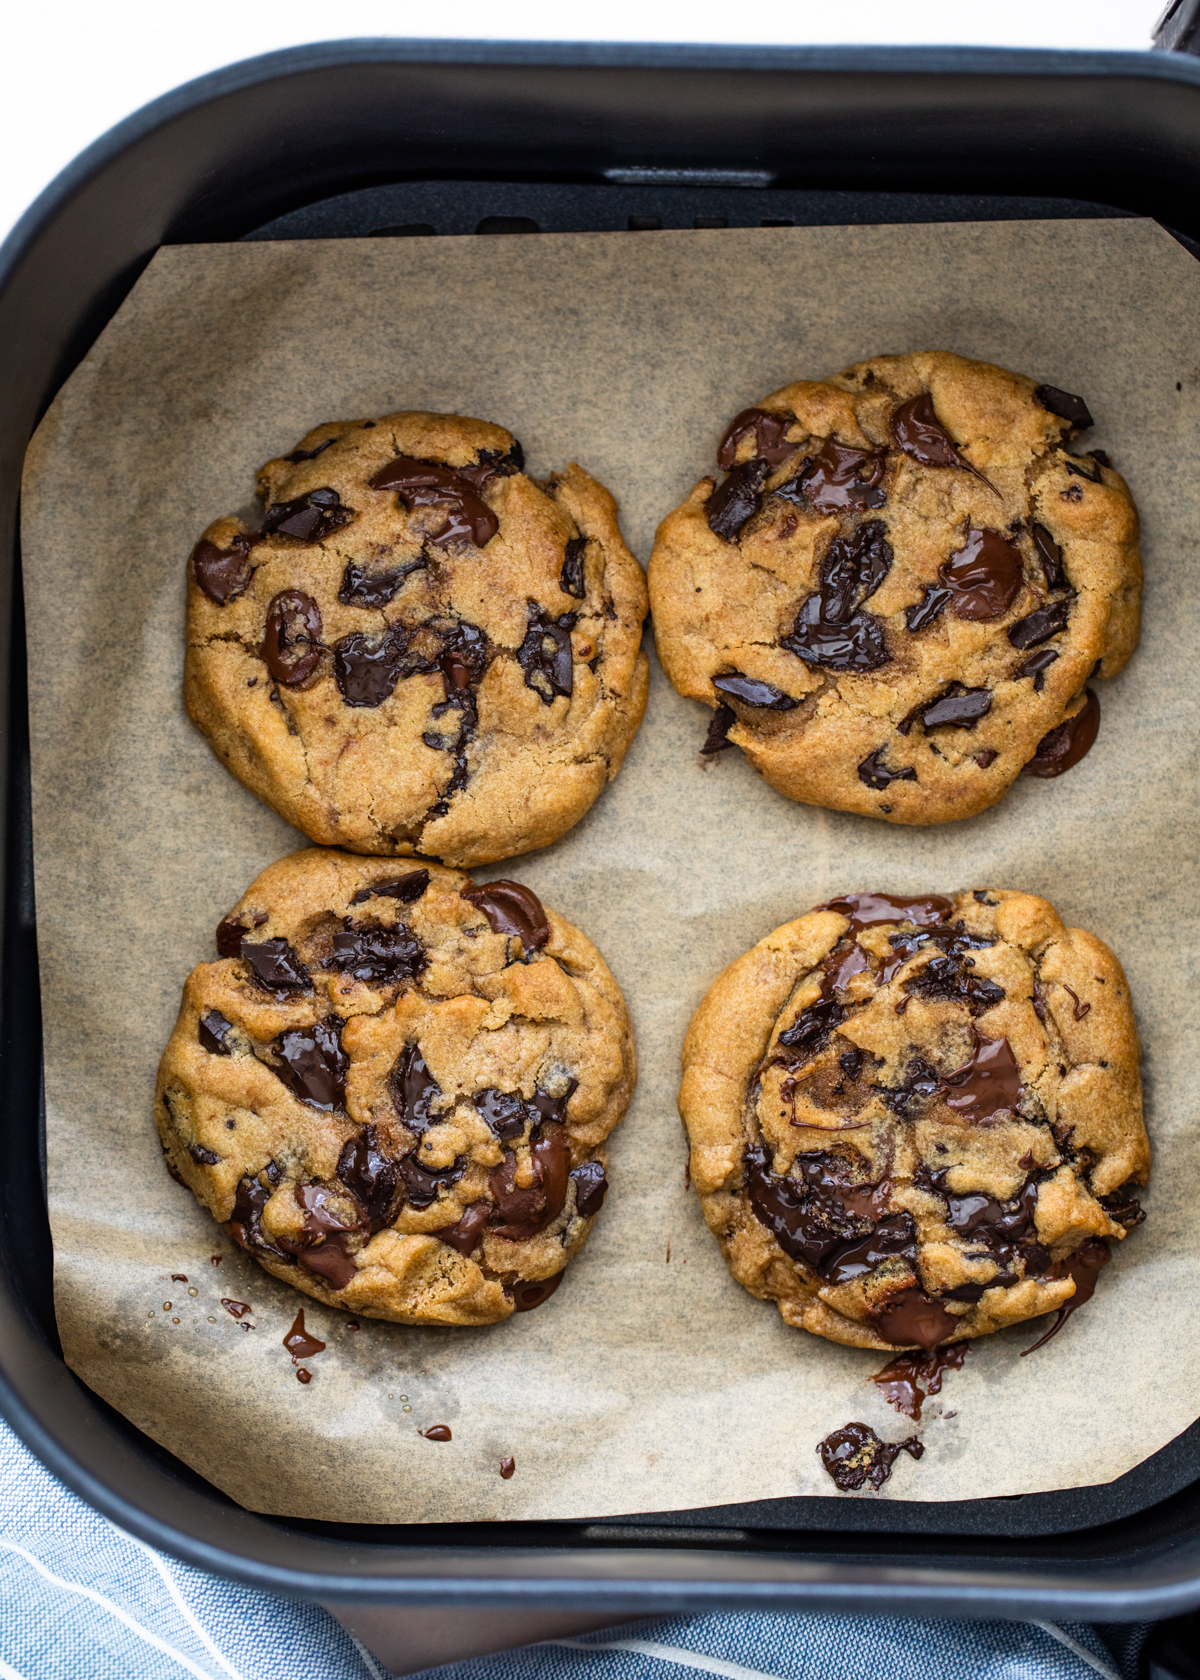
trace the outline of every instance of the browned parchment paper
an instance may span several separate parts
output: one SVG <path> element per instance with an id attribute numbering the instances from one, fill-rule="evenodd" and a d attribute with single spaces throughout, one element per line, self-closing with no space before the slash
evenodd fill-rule
<path id="1" fill-rule="evenodd" d="M 1150 222 L 1112 221 L 228 245 L 163 249 L 48 414 L 30 448 L 24 506 L 50 1180 L 59 1326 L 71 1368 L 144 1430 L 251 1509 L 312 1518 L 393 1521 L 600 1516 L 832 1490 L 813 1449 L 827 1431 L 858 1418 L 895 1440 L 910 1430 L 867 1380 L 882 1360 L 797 1333 L 731 1281 L 684 1182 L 684 1147 L 675 1108 L 679 1046 L 692 1009 L 723 965 L 780 922 L 847 888 L 917 892 L 991 883 L 1034 891 L 1113 944 L 1129 973 L 1146 1050 L 1149 1123 L 1157 1155 L 1148 1222 L 1118 1252 L 1092 1303 L 1035 1357 L 1017 1357 L 1045 1324 L 980 1341 L 926 1412 L 924 1460 L 901 1458 L 883 1496 L 925 1501 L 1097 1484 L 1126 1471 L 1183 1430 L 1200 1411 L 1198 1159 L 1197 803 L 1200 267 Z M 162 1169 L 150 1111 L 155 1073 L 187 970 L 212 956 L 212 928 L 255 874 L 301 839 L 229 777 L 185 718 L 179 697 L 186 556 L 207 521 L 250 502 L 253 470 L 322 420 L 428 406 L 498 419 L 522 438 L 535 473 L 578 459 L 618 494 L 630 544 L 644 561 L 658 520 L 710 466 L 726 418 L 789 379 L 826 373 L 870 354 L 933 347 L 993 360 L 1086 396 L 1099 422 L 1087 443 L 1111 450 L 1144 514 L 1147 585 L 1143 644 L 1122 678 L 1101 688 L 1104 725 L 1088 760 L 1060 781 L 1021 783 L 997 809 L 966 823 L 922 832 L 789 805 L 732 753 L 706 772 L 696 762 L 709 713 L 676 698 L 656 668 L 647 718 L 620 777 L 576 830 L 549 850 L 490 870 L 517 875 L 597 941 L 625 990 L 638 1032 L 642 1085 L 613 1143 L 610 1198 L 588 1245 L 546 1307 L 491 1329 L 434 1330 L 361 1322 L 305 1302 L 309 1327 L 329 1344 L 302 1388 L 281 1343 L 301 1298 L 248 1262 Z M 253 1303 L 247 1332 L 218 1305 L 222 1294 Z M 452 1426 L 450 1445 L 417 1436 L 435 1422 Z"/>

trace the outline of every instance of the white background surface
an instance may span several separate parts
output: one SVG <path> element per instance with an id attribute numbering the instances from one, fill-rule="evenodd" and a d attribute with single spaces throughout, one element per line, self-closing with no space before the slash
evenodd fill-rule
<path id="1" fill-rule="evenodd" d="M 403 0 L 207 0 L 203 6 L 184 6 L 157 0 L 111 0 L 105 5 L 68 0 L 66 5 L 14 6 L 5 23 L 6 72 L 0 107 L 0 237 L 46 185 L 90 142 L 142 105 L 194 77 L 261 53 L 315 41 L 370 36 L 478 39 L 703 42 L 762 44 L 956 44 L 1121 50 L 1144 50 L 1165 0 L 1006 0 L 1003 5 L 974 0 L 792 0 L 790 7 L 731 6 L 724 0 L 577 0 L 568 6 L 548 0 L 459 0 L 446 10 Z"/>

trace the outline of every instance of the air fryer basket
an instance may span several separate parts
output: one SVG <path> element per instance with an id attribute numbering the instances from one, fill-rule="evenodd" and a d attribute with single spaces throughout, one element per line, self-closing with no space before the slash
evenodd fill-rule
<path id="1" fill-rule="evenodd" d="M 1155 216 L 1196 253 L 1200 236 L 1200 61 L 1166 55 L 946 51 L 570 47 L 356 41 L 273 54 L 195 82 L 139 112 L 90 149 L 43 194 L 0 253 L 0 334 L 9 354 L 0 414 L 0 601 L 10 616 L 0 640 L 6 665 L 3 944 L 0 959 L 0 1251 L 0 1411 L 62 1481 L 127 1530 L 194 1564 L 271 1590 L 332 1600 L 642 1613 L 729 1606 L 950 1615 L 1065 1615 L 1114 1620 L 1174 1615 L 1200 1602 L 1200 1423 L 1116 1483 L 1066 1492 L 950 1504 L 794 1499 L 594 1522 L 350 1526 L 259 1517 L 242 1510 L 95 1397 L 63 1365 L 54 1321 L 46 1209 L 24 641 L 16 514 L 23 451 L 40 415 L 161 243 L 396 234 L 992 219 L 1134 214 Z"/>

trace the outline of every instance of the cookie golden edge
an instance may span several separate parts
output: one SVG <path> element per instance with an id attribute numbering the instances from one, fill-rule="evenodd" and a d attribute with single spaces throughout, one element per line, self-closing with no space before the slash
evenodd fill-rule
<path id="1" fill-rule="evenodd" d="M 732 1276 L 755 1298 L 773 1300 L 786 1323 L 850 1347 L 892 1352 L 920 1344 L 882 1338 L 873 1325 L 861 1287 L 832 1286 L 786 1254 L 752 1210 L 746 1187 L 745 1156 L 759 1129 L 751 1110 L 752 1089 L 774 1037 L 803 985 L 851 929 L 847 916 L 820 906 L 769 934 L 716 978 L 692 1018 L 684 1042 L 678 1108 L 688 1142 L 691 1184 Z M 1032 998 L 1009 999 L 979 1019 L 980 1034 L 1008 1037 L 1025 1079 L 1038 1064 L 1043 1076 L 1050 1067 L 1050 1032 L 1067 1057 L 1068 1072 L 1044 1106 L 1050 1126 L 1069 1133 L 1072 1148 L 1096 1156 L 1087 1188 L 1063 1162 L 1038 1191 L 1036 1235 L 1057 1261 L 1093 1238 L 1122 1241 L 1127 1229 L 1108 1215 L 1097 1199 L 1148 1181 L 1152 1155 L 1143 1119 L 1139 1041 L 1127 981 L 1118 959 L 1102 940 L 1084 930 L 1066 928 L 1050 903 L 1032 895 L 988 887 L 1000 940 L 1023 955 L 1044 985 L 1045 1029 Z M 1056 1279 L 1027 1278 L 1008 1288 L 990 1288 L 974 1306 L 949 1301 L 943 1307 L 958 1321 L 941 1343 L 980 1337 L 1061 1308 L 1076 1291 L 1068 1276 Z M 911 1154 L 907 1171 L 893 1169 L 891 1207 L 912 1214 L 935 1274 L 940 1256 L 928 1247 L 952 1236 L 936 1200 L 913 1186 Z M 937 1281 L 920 1269 L 892 1267 L 872 1304 Z M 856 1132 L 796 1127 L 795 1154 L 821 1152 L 836 1138 L 852 1147 Z M 949 921 L 979 905 L 973 890 L 956 895 Z M 969 1171 L 949 1188 L 963 1196 L 976 1187 Z M 776 1153 L 772 1170 L 785 1170 L 792 1163 Z M 903 1121 L 889 1121 L 884 1132 L 903 1134 Z M 1021 1174 L 1007 1188 L 1015 1196 Z"/>
<path id="2" fill-rule="evenodd" d="M 488 786 L 474 785 L 471 798 L 452 797 L 445 815 L 420 817 L 410 837 L 382 837 L 362 813 L 349 809 L 312 778 L 312 754 L 269 698 L 270 681 L 249 682 L 264 669 L 252 653 L 230 647 L 228 613 L 208 599 L 197 583 L 192 559 L 187 564 L 186 641 L 183 684 L 185 709 L 224 766 L 246 787 L 314 843 L 372 855 L 431 855 L 454 867 L 476 867 L 547 846 L 578 823 L 619 770 L 645 713 L 650 668 L 640 640 L 648 606 L 645 574 L 621 537 L 616 500 L 609 490 L 574 462 L 542 483 L 521 472 L 525 498 L 554 520 L 566 515 L 601 554 L 606 608 L 604 681 L 579 740 L 550 755 L 541 775 L 511 764 L 512 748 L 490 771 L 481 755 Z M 329 422 L 310 429 L 291 453 L 316 455 L 300 463 L 278 456 L 259 469 L 255 482 L 264 506 L 296 499 L 326 485 L 356 454 L 365 452 L 357 478 L 363 484 L 400 451 L 466 466 L 483 449 L 503 454 L 514 446 L 514 437 L 499 425 L 452 414 L 402 410 L 373 420 Z M 199 539 L 222 549 L 250 533 L 243 519 L 229 514 L 210 523 Z M 566 716 L 572 702 L 559 699 L 548 710 Z M 560 610 L 578 609 L 579 601 L 563 595 Z M 337 695 L 328 669 L 318 680 Z M 487 566 L 485 550 L 472 563 Z M 366 492 L 381 502 L 389 492 Z M 491 501 L 507 493 L 490 490 Z"/>
<path id="3" fill-rule="evenodd" d="M 388 1078 L 377 1044 L 390 1064 L 385 1017 L 412 1002 L 411 987 L 381 1004 L 363 982 L 313 971 L 313 997 L 281 1003 L 251 983 L 239 958 L 198 964 L 186 981 L 176 1022 L 159 1065 L 154 1112 L 166 1168 L 228 1232 L 241 1182 L 276 1162 L 283 1169 L 261 1218 L 269 1239 L 297 1232 L 304 1214 L 287 1202 L 300 1184 L 330 1185 L 339 1208 L 338 1156 L 378 1114 Z M 471 1163 L 448 1197 L 421 1211 L 402 1203 L 389 1227 L 351 1238 L 356 1275 L 339 1289 L 285 1254 L 240 1244 L 267 1272 L 320 1303 L 349 1313 L 407 1324 L 463 1326 L 498 1323 L 513 1315 L 523 1285 L 549 1282 L 554 1289 L 603 1209 L 587 1217 L 578 1211 L 576 1179 L 569 1179 L 563 1210 L 532 1238 L 516 1244 L 486 1233 L 474 1256 L 463 1255 L 429 1232 L 451 1226 L 470 1202 L 488 1196 L 485 1128 L 475 1125 Z M 531 961 L 518 941 L 512 962 L 518 981 L 513 999 L 500 998 L 499 1013 L 512 1001 L 526 1011 L 572 1008 L 602 1049 L 595 1078 L 582 1077 L 568 1098 L 562 1131 L 570 1147 L 570 1171 L 590 1161 L 608 1169 L 605 1142 L 628 1108 L 638 1076 L 631 1023 L 620 989 L 596 947 L 574 925 L 543 905 L 550 939 Z M 260 938 L 289 937 L 301 951 L 317 923 L 347 910 L 354 893 L 398 874 L 397 861 L 314 848 L 290 855 L 263 870 L 224 920 Z M 343 1016 L 342 1044 L 349 1056 L 344 1113 L 322 1113 L 299 1099 L 273 1070 L 253 1054 L 214 1057 L 199 1044 L 200 1018 L 218 1009 L 246 1041 L 263 1048 L 287 1031 L 327 1017 L 331 1010 Z M 475 928 L 475 946 L 498 938 L 461 893 L 472 884 L 468 875 L 422 861 L 435 899 L 429 910 Z M 463 992 L 437 999 L 431 1012 L 444 1023 L 436 1051 L 422 1038 L 419 1046 L 433 1073 L 451 1081 L 454 1041 L 463 1031 L 454 1014 L 472 999 Z M 433 986 L 448 984 L 447 964 L 436 960 L 428 973 Z M 238 1150 L 230 1151 L 230 1118 L 235 1122 Z M 504 1150 L 493 1148 L 490 1165 L 499 1164 Z"/>
<path id="4" fill-rule="evenodd" d="M 1142 578 L 1138 514 L 1127 484 L 1113 467 L 1096 463 L 1097 480 L 1079 503 L 1067 499 L 1079 486 L 1060 459 L 1043 462 L 1036 496 L 1037 516 L 1057 542 L 1070 544 L 1077 573 L 1089 575 L 1074 604 L 1072 645 L 1052 666 L 1037 697 L 1023 696 L 1005 711 L 1004 765 L 995 780 L 974 776 L 965 785 L 944 773 L 937 787 L 893 781 L 883 796 L 859 782 L 856 767 L 904 721 L 909 703 L 879 705 L 871 675 L 848 679 L 862 685 L 862 717 L 829 720 L 820 742 L 792 729 L 785 713 L 767 729 L 751 727 L 736 703 L 728 738 L 772 787 L 797 803 L 847 811 L 902 825 L 924 826 L 966 819 L 1001 801 L 1048 733 L 1083 710 L 1089 677 L 1113 678 L 1124 668 L 1139 642 Z M 1028 464 L 1004 459 L 1009 446 L 1050 452 L 1072 434 L 1069 425 L 1034 401 L 1034 378 L 944 351 L 866 359 L 822 380 L 792 382 L 754 405 L 767 413 L 791 413 L 818 443 L 828 436 L 863 449 L 890 443 L 889 436 L 867 437 L 856 409 L 872 376 L 895 383 L 899 401 L 927 390 L 954 435 L 971 437 L 971 464 L 1003 490 L 1009 477 L 1015 486 Z M 677 693 L 716 709 L 712 677 L 746 665 L 741 638 L 713 637 L 704 593 L 722 603 L 742 598 L 735 577 L 727 577 L 731 550 L 707 526 L 707 506 L 717 480 L 707 475 L 659 525 L 647 570 L 657 653 Z M 784 687 L 801 662 L 779 649 L 758 644 L 746 673 Z M 780 597 L 790 619 L 815 581 Z M 982 523 L 987 523 L 989 491 L 972 481 Z M 771 474 L 768 484 L 796 470 L 796 456 Z M 739 444 L 735 465 L 755 453 L 748 437 Z"/>

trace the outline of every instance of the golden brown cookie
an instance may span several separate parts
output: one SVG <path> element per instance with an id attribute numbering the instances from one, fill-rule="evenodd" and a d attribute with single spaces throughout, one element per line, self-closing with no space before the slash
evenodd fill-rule
<path id="1" fill-rule="evenodd" d="M 475 887 L 467 876 L 433 866 L 398 871 L 395 864 L 316 848 L 294 854 L 264 870 L 216 931 L 220 959 L 193 970 L 159 1071 L 156 1117 L 168 1167 L 267 1271 L 328 1305 L 406 1323 L 461 1325 L 492 1323 L 546 1300 L 587 1235 L 607 1191 L 605 1141 L 628 1107 L 637 1076 L 632 1031 L 620 991 L 595 947 L 522 885 L 507 880 Z"/>
<path id="2" fill-rule="evenodd" d="M 1058 1323 L 1090 1296 L 1109 1246 L 1143 1217 L 1131 1187 L 1146 1183 L 1151 1156 L 1143 1122 L 1137 1034 L 1125 975 L 1109 948 L 1086 931 L 1065 928 L 1048 902 L 1022 893 L 977 889 L 950 898 L 849 894 L 778 928 L 718 977 L 695 1014 L 685 1041 L 679 1107 L 691 1144 L 691 1180 L 733 1276 L 758 1298 L 775 1300 L 786 1322 L 853 1347 L 926 1347 L 986 1334 L 1058 1308 Z"/>
<path id="3" fill-rule="evenodd" d="M 771 785 L 792 799 L 907 824 L 939 823 L 970 816 L 997 802 L 1020 772 L 1054 777 L 1078 762 L 1096 739 L 1100 705 L 1088 681 L 1117 674 L 1138 643 L 1141 581 L 1137 513 L 1126 486 L 1103 452 L 1077 456 L 1066 445 L 1093 421 L 1082 399 L 989 364 L 933 352 L 872 359 L 829 379 L 790 384 L 734 418 L 717 451 L 724 481 L 705 478 L 659 528 L 648 574 L 659 658 L 677 690 L 718 710 L 704 751 L 735 743 Z"/>
<path id="4" fill-rule="evenodd" d="M 579 820 L 620 765 L 645 709 L 648 664 L 639 649 L 647 596 L 642 571 L 622 541 L 613 496 L 575 464 L 542 484 L 525 475 L 520 445 L 500 426 L 453 415 L 414 412 L 316 427 L 288 456 L 268 462 L 257 475 L 266 515 L 257 533 L 232 516 L 211 524 L 189 561 L 185 700 L 189 714 L 231 772 L 311 839 L 365 853 L 434 856 L 464 867 L 546 846 Z"/>

